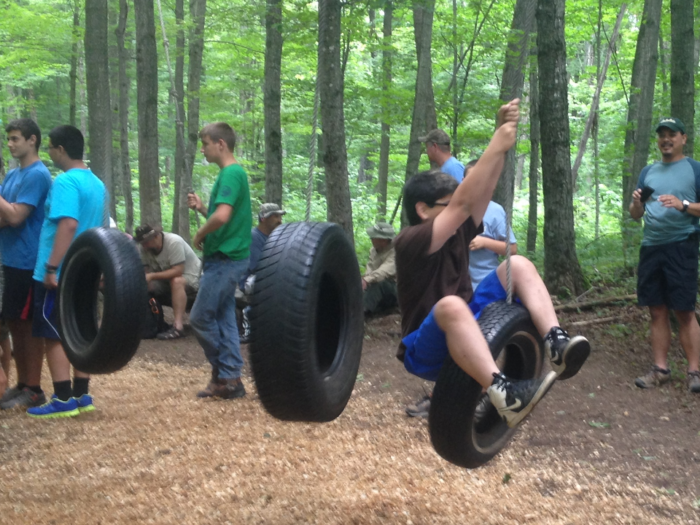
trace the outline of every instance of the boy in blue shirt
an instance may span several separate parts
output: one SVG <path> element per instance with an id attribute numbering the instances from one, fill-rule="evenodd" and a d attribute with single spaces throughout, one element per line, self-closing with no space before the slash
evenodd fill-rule
<path id="1" fill-rule="evenodd" d="M 3 295 L 2 318 L 6 321 L 12 336 L 18 381 L 16 386 L 7 390 L 0 400 L 0 409 L 37 406 L 44 403 L 46 399 L 40 385 L 43 351 L 40 340 L 33 338 L 31 333 L 32 319 L 32 274 L 37 257 L 39 236 L 44 216 L 44 203 L 52 183 L 49 171 L 39 159 L 38 152 L 41 142 L 41 132 L 37 124 L 29 118 L 12 120 L 5 128 L 10 153 L 19 163 L 19 167 L 8 172 L 0 191 L 0 251 L 3 255 L 2 268 L 6 287 Z"/>
<path id="2" fill-rule="evenodd" d="M 57 177 L 46 201 L 45 217 L 41 232 L 38 257 L 34 273 L 34 312 L 33 335 L 44 339 L 48 364 L 51 371 L 55 394 L 48 403 L 27 410 L 28 415 L 37 418 L 71 417 L 95 409 L 92 398 L 88 393 L 89 375 L 75 370 L 73 384 L 71 388 L 70 363 L 62 347 L 57 329 L 57 307 L 48 312 L 45 308 L 51 300 L 50 294 L 55 294 L 62 262 L 69 247 L 75 238 L 88 229 L 109 224 L 106 187 L 83 163 L 84 141 L 82 133 L 76 127 L 65 125 L 54 128 L 49 134 L 49 154 L 55 165 L 65 172 Z"/>

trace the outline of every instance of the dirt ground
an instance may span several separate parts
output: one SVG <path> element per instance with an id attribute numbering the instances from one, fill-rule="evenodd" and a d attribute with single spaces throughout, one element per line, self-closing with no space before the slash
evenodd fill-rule
<path id="1" fill-rule="evenodd" d="M 136 358 L 120 373 L 94 378 L 91 385 L 98 411 L 67 420 L 36 421 L 17 411 L 0 412 L 0 524 L 223 523 L 287 524 L 298 523 L 339 524 L 482 524 L 700 523 L 700 397 L 686 393 L 681 350 L 674 346 L 674 383 L 659 390 L 640 391 L 631 382 L 650 365 L 646 312 L 630 305 L 562 316 L 562 324 L 619 315 L 619 324 L 590 325 L 579 329 L 592 341 L 593 353 L 580 375 L 556 385 L 503 452 L 483 468 L 470 471 L 449 465 L 432 450 L 426 420 L 407 418 L 403 407 L 421 397 L 430 385 L 408 375 L 394 356 L 399 334 L 397 314 L 368 322 L 361 366 L 355 391 L 343 415 L 330 424 L 280 423 L 264 412 L 246 367 L 247 396 L 239 401 L 197 400 L 193 394 L 207 382 L 208 366 L 193 336 L 173 342 L 144 341 Z M 43 383 L 51 384 L 46 370 Z"/>

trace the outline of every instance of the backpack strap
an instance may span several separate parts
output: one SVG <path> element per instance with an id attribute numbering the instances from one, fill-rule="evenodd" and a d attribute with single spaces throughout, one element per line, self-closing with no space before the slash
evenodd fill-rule
<path id="1" fill-rule="evenodd" d="M 700 162 L 697 161 L 688 157 L 686 158 L 693 169 L 695 181 L 695 185 L 696 197 L 695 202 L 700 202 Z"/>

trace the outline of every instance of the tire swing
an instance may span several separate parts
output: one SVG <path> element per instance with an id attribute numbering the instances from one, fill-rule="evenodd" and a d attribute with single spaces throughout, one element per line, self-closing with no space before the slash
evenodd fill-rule
<path id="1" fill-rule="evenodd" d="M 347 404 L 355 384 L 362 349 L 364 324 L 361 279 L 354 249 L 343 229 L 336 224 L 299 222 L 280 225 L 272 233 L 267 241 L 258 264 L 250 314 L 251 329 L 249 350 L 252 369 L 259 395 L 265 409 L 276 418 L 289 421 L 328 422 L 339 416 Z"/>
<path id="2" fill-rule="evenodd" d="M 459 367 L 448 354 L 434 387 L 429 414 L 429 428 L 432 445 L 438 454 L 451 463 L 466 468 L 477 468 L 491 459 L 511 440 L 518 428 L 510 428 L 500 416 L 486 394 L 482 392 L 482 386 Z M 492 303 L 483 310 L 478 320 L 479 325 L 497 366 L 507 377 L 518 380 L 539 377 L 542 372 L 545 354 L 543 341 L 532 321 L 529 312 L 523 306 L 512 301 L 513 291 L 510 262 L 510 245 L 511 217 L 513 190 L 512 182 L 506 187 L 506 254 L 507 300 Z"/>
<path id="3" fill-rule="evenodd" d="M 99 227 L 85 231 L 72 243 L 65 257 L 60 275 L 57 301 L 60 338 L 69 361 L 78 370 L 92 374 L 105 374 L 114 372 L 125 366 L 135 354 L 140 342 L 148 299 L 146 282 L 140 257 L 134 243 L 124 234 L 118 230 Z M 100 320 L 100 292 L 104 299 L 102 315 Z"/>

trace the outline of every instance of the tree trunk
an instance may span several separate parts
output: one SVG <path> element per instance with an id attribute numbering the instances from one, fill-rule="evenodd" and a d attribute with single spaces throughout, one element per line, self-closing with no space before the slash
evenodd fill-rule
<path id="1" fill-rule="evenodd" d="M 544 236 L 545 260 L 545 282 L 551 293 L 562 296 L 578 294 L 584 291 L 585 281 L 576 254 L 573 205 L 573 190 L 570 159 L 570 135 L 568 105 L 565 32 L 564 28 L 565 0 L 539 0 L 537 11 L 537 33 L 542 153 L 543 188 L 545 211 Z"/>
<path id="2" fill-rule="evenodd" d="M 628 211 L 631 200 L 631 194 L 636 186 L 639 173 L 648 161 L 650 137 L 652 125 L 652 117 L 656 71 L 658 59 L 658 39 L 662 0 L 645 0 L 644 10 L 640 27 L 633 66 L 630 90 L 630 97 L 624 146 L 623 183 L 622 187 L 623 191 L 622 207 L 623 217 L 629 217 Z"/>
<path id="3" fill-rule="evenodd" d="M 382 47 L 382 89 L 381 108 L 382 108 L 380 154 L 377 192 L 378 190 L 378 216 L 380 221 L 386 221 L 390 143 L 390 109 L 391 105 L 390 92 L 392 81 L 392 34 L 393 12 L 393 0 L 386 0 L 384 6 L 383 34 Z"/>
<path id="4" fill-rule="evenodd" d="M 694 13 L 693 2 L 688 0 L 671 0 L 671 115 L 680 118 L 685 125 L 687 136 L 687 141 L 683 151 L 685 155 L 693 157 L 694 141 L 694 101 L 695 97 L 694 74 L 695 67 L 694 54 Z"/>
<path id="5" fill-rule="evenodd" d="M 406 180 L 416 174 L 418 170 L 422 148 L 418 138 L 426 134 L 429 130 L 437 128 L 437 121 L 432 83 L 432 72 L 431 53 L 432 31 L 435 0 L 415 0 L 413 5 L 414 29 L 418 65 L 416 79 L 415 93 L 410 136 L 407 158 L 406 173 Z"/>
<path id="6" fill-rule="evenodd" d="M 538 189 L 540 150 L 539 90 L 538 89 L 537 48 L 533 44 L 531 52 L 531 62 L 529 78 L 530 92 L 530 142 L 531 150 L 530 155 L 529 178 L 529 202 L 526 252 L 530 253 L 534 253 L 536 248 L 538 229 Z"/>
<path id="7" fill-rule="evenodd" d="M 134 219 L 134 212 L 131 182 L 131 175 L 129 149 L 129 103 L 130 79 L 127 73 L 127 66 L 130 61 L 125 45 L 125 35 L 128 13 L 128 0 L 119 0 L 119 20 L 115 33 L 117 38 L 119 65 L 119 114 L 120 136 L 120 160 L 121 182 L 124 197 L 125 215 L 125 231 L 129 234 L 133 233 Z"/>
<path id="8" fill-rule="evenodd" d="M 264 122 L 265 144 L 265 201 L 282 205 L 282 184 L 283 176 L 281 126 L 281 63 L 283 43 L 282 30 L 282 0 L 267 0 L 267 9 L 265 21 L 266 29 L 266 45 L 264 75 Z"/>
<path id="9" fill-rule="evenodd" d="M 591 105 L 590 112 L 582 136 L 580 140 L 579 147 L 573 168 L 573 185 L 576 186 L 578 171 L 582 162 L 582 159 L 585 152 L 588 138 L 593 127 L 594 120 L 597 119 L 600 96 L 607 72 L 610 61 L 613 46 L 614 46 L 618 36 L 620 25 L 627 5 L 623 3 L 620 8 L 619 12 L 607 52 L 605 60 L 602 66 L 602 71 L 600 71 L 600 66 L 598 63 L 597 74 L 597 85 Z"/>
<path id="10" fill-rule="evenodd" d="M 340 55 L 341 17 L 341 0 L 320 0 L 319 7 L 318 72 L 320 86 L 320 106 L 324 147 L 323 158 L 327 184 L 327 216 L 329 221 L 340 224 L 354 244 L 352 213 L 348 176 L 344 120 L 343 99 L 344 81 L 342 73 Z"/>
<path id="11" fill-rule="evenodd" d="M 138 157 L 141 224 L 148 224 L 155 227 L 162 226 L 159 178 L 160 180 L 158 137 L 158 88 L 157 53 L 155 35 L 154 0 L 134 0 L 136 27 L 137 98 L 139 153 Z"/>
<path id="12" fill-rule="evenodd" d="M 598 240 L 600 231 L 600 182 L 599 159 L 599 144 L 598 140 L 599 128 L 599 107 L 596 105 L 593 115 L 593 125 L 592 130 L 593 136 L 594 162 L 595 205 L 595 239 Z M 599 0 L 598 7 L 598 22 L 596 36 L 596 77 L 600 80 L 601 66 L 601 47 L 602 43 L 601 39 L 602 21 L 602 0 Z M 613 38 L 608 49 L 608 60 L 615 38 Z M 616 28 L 620 25 L 618 21 Z"/>
<path id="13" fill-rule="evenodd" d="M 524 84 L 524 75 L 530 50 L 529 38 L 534 29 L 535 23 L 535 2 L 531 0 L 517 0 L 515 7 L 511 28 L 508 38 L 500 96 L 501 103 L 506 103 L 515 98 L 521 98 Z M 512 211 L 516 157 L 516 147 L 514 146 L 507 153 L 502 173 L 493 195 L 492 200 L 504 206 L 507 213 Z"/>
<path id="14" fill-rule="evenodd" d="M 174 186 L 175 204 L 173 208 L 172 231 L 185 239 L 189 242 L 190 238 L 189 225 L 189 209 L 187 205 L 187 188 L 183 188 L 183 181 L 186 177 L 187 170 L 185 164 L 185 132 L 184 83 L 184 56 L 185 52 L 184 5 L 184 0 L 176 0 L 175 7 L 175 14 L 177 27 L 174 84 L 174 90 L 176 118 L 176 143 L 174 160 L 175 164 L 175 182 Z"/>
<path id="15" fill-rule="evenodd" d="M 91 169 L 105 184 L 110 194 L 110 214 L 115 217 L 114 185 L 112 179 L 112 133 L 110 91 L 110 81 L 108 67 L 109 58 L 108 51 L 108 2 L 101 0 L 86 0 L 85 11 L 85 43 L 88 115 L 89 156 Z"/>
<path id="16" fill-rule="evenodd" d="M 78 0 L 73 0 L 73 27 L 72 38 L 71 61 L 69 77 L 70 85 L 69 118 L 69 124 L 76 127 L 76 93 L 77 73 L 79 49 L 80 6 L 81 2 Z"/>
<path id="17" fill-rule="evenodd" d="M 189 34 L 189 64 L 187 98 L 188 102 L 187 113 L 188 138 L 186 154 L 186 165 L 189 171 L 182 183 L 184 189 L 192 188 L 192 173 L 198 141 L 199 127 L 199 107 L 200 101 L 199 94 L 201 82 L 203 49 L 204 45 L 203 39 L 206 10 L 206 0 L 190 0 L 190 10 L 191 28 Z"/>

